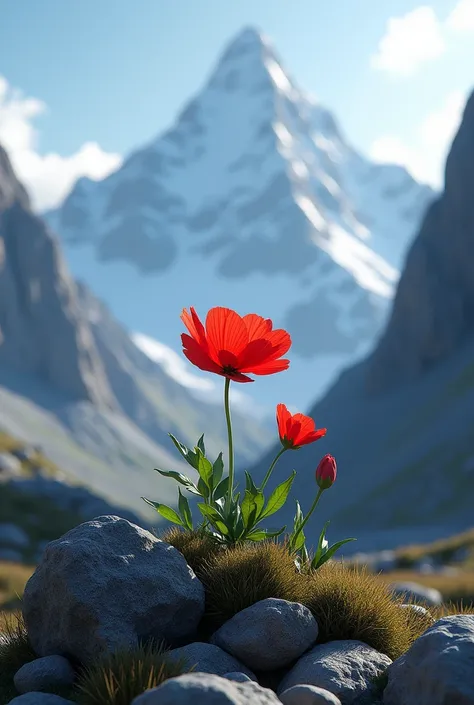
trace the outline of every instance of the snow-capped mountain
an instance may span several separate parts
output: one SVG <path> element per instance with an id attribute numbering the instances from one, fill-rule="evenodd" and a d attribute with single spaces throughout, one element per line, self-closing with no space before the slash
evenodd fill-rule
<path id="1" fill-rule="evenodd" d="M 192 303 L 200 313 L 215 305 L 229 305 L 243 313 L 255 310 L 289 329 L 293 339 L 292 374 L 279 388 L 292 395 L 288 402 L 303 405 L 320 393 L 339 367 L 371 345 L 383 322 L 405 251 L 433 194 L 430 188 L 419 184 L 400 166 L 372 164 L 349 145 L 330 112 L 304 94 L 288 74 L 267 39 L 253 29 L 246 29 L 228 46 L 201 92 L 186 105 L 173 126 L 151 143 L 131 154 L 121 168 L 101 182 L 81 178 L 59 209 L 46 215 L 53 228 L 62 235 L 71 269 L 103 298 L 123 323 L 178 349 L 180 327 L 178 311 Z M 265 383 L 258 388 L 265 398 Z M 312 385 L 303 382 L 311 374 Z"/>

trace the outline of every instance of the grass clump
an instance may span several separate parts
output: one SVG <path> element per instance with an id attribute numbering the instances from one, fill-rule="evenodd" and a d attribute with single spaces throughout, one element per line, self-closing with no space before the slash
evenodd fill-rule
<path id="1" fill-rule="evenodd" d="M 19 608 L 21 604 L 20 597 L 23 593 L 25 585 L 28 580 L 34 571 L 34 567 L 21 564 L 0 561 L 0 610 L 7 610 Z M 0 620 L 0 632 L 1 630 L 1 618 Z"/>
<path id="2" fill-rule="evenodd" d="M 198 531 L 185 531 L 178 527 L 172 526 L 162 533 L 160 539 L 173 546 L 182 553 L 188 564 L 194 571 L 199 578 L 204 567 L 217 553 L 223 550 L 221 546 L 208 535 L 203 534 Z"/>
<path id="3" fill-rule="evenodd" d="M 304 584 L 301 576 L 297 571 L 294 560 L 289 556 L 287 546 L 270 541 L 256 544 L 235 546 L 218 552 L 201 568 L 200 578 L 204 585 L 206 593 L 206 619 L 209 625 L 216 629 L 240 611 L 261 600 L 271 597 L 300 602 L 301 590 Z"/>
<path id="4" fill-rule="evenodd" d="M 15 689 L 13 683 L 13 677 L 20 667 L 33 660 L 37 657 L 29 642 L 26 627 L 21 613 L 2 613 L 0 616 L 0 632 L 3 636 L 0 640 L 0 703 L 7 703 L 18 694 Z"/>
<path id="5" fill-rule="evenodd" d="M 166 661 L 166 651 L 161 644 L 150 643 L 131 650 L 119 651 L 100 660 L 95 664 L 84 670 L 80 675 L 72 696 L 74 700 L 82 705 L 130 705 L 133 699 L 147 690 L 158 686 L 168 679 L 175 677 L 189 670 L 185 668 L 184 663 L 176 661 Z"/>
<path id="6" fill-rule="evenodd" d="M 407 650 L 414 639 L 422 633 L 431 622 L 428 617 L 421 625 L 421 620 L 413 618 L 410 610 L 400 609 L 401 602 L 393 596 L 383 582 L 364 568 L 348 568 L 343 564 L 334 562 L 326 564 L 312 575 L 307 577 L 306 594 L 301 601 L 309 608 L 317 620 L 319 628 L 318 642 L 322 643 L 334 640 L 360 640 L 393 659 L 397 658 Z"/>

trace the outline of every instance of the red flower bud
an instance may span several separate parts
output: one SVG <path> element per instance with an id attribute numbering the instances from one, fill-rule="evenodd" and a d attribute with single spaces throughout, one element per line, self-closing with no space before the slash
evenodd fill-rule
<path id="1" fill-rule="evenodd" d="M 335 458 L 331 455 L 327 454 L 320 461 L 316 470 L 316 480 L 319 487 L 324 490 L 328 489 L 335 482 L 337 473 L 337 467 Z"/>

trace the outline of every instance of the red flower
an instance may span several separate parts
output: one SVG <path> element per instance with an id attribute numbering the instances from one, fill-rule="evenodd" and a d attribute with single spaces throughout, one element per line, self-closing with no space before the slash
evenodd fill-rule
<path id="1" fill-rule="evenodd" d="M 284 404 L 277 404 L 276 416 L 280 440 L 283 446 L 290 449 L 297 449 L 304 445 L 306 445 L 316 441 L 320 438 L 326 435 L 327 428 L 316 429 L 315 423 L 313 419 L 301 413 L 292 415 Z"/>
<path id="2" fill-rule="evenodd" d="M 272 321 L 253 314 L 241 316 L 231 309 L 220 307 L 213 307 L 207 314 L 205 328 L 192 306 L 189 313 L 185 308 L 180 316 L 189 332 L 181 335 L 184 354 L 192 364 L 203 370 L 216 373 L 237 382 L 250 382 L 254 381 L 244 373 L 259 375 L 267 375 L 286 370 L 289 366 L 289 360 L 279 358 L 287 352 L 291 344 L 290 334 L 281 329 L 273 330 Z"/>
<path id="3" fill-rule="evenodd" d="M 336 459 L 331 454 L 327 454 L 321 460 L 316 470 L 316 481 L 320 488 L 324 490 L 332 486 L 336 479 L 337 471 Z"/>

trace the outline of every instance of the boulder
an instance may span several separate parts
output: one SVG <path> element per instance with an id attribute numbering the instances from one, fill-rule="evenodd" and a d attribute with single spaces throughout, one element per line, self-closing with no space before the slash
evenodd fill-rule
<path id="1" fill-rule="evenodd" d="M 7 704 L 10 705 L 76 705 L 75 703 L 69 700 L 53 694 L 41 692 L 30 692 L 16 697 Z"/>
<path id="2" fill-rule="evenodd" d="M 251 681 L 252 679 L 244 673 L 242 672 L 231 672 L 223 675 L 223 677 L 229 680 L 243 683 Z"/>
<path id="3" fill-rule="evenodd" d="M 384 691 L 383 700 L 384 705 L 474 705 L 474 615 L 456 615 L 440 619 L 412 644 L 409 650 L 393 663 L 388 670 L 388 683 Z"/>
<path id="4" fill-rule="evenodd" d="M 230 673 L 238 672 L 247 675 L 251 680 L 256 681 L 256 676 L 245 666 L 231 655 L 216 645 L 203 642 L 194 642 L 179 648 L 176 648 L 168 652 L 167 659 L 171 661 L 184 661 L 186 666 L 202 673 L 208 673 L 221 676 Z"/>
<path id="5" fill-rule="evenodd" d="M 309 648 L 315 644 L 318 634 L 318 625 L 310 610 L 301 604 L 280 599 L 270 598 L 260 601 L 237 613 L 213 634 L 211 641 L 240 660 L 253 670 L 266 671 L 279 669 L 290 665 Z"/>
<path id="6" fill-rule="evenodd" d="M 26 585 L 23 601 L 24 615 L 31 644 L 38 656 L 57 655 L 71 656 L 84 663 L 90 663 L 100 655 L 122 648 L 131 648 L 148 639 L 164 640 L 171 645 L 180 643 L 194 633 L 204 611 L 204 588 L 180 552 L 143 529 L 117 516 L 103 516 L 78 526 L 47 546 L 40 564 Z"/>
<path id="7" fill-rule="evenodd" d="M 132 705 L 202 705 L 261 705 L 281 705 L 281 701 L 277 697 L 273 691 L 263 688 L 254 682 L 238 683 L 212 674 L 197 672 L 182 675 L 168 680 L 158 687 L 145 692 L 132 701 Z"/>
<path id="8" fill-rule="evenodd" d="M 70 687 L 74 683 L 75 677 L 75 672 L 68 660 L 60 655 L 43 657 L 24 664 L 17 672 L 14 677 L 14 684 L 17 691 L 21 694 L 32 692 L 50 692 L 62 687 Z"/>
<path id="9" fill-rule="evenodd" d="M 282 705 L 341 705 L 339 698 L 330 692 L 322 688 L 315 686 L 306 684 L 302 684 L 291 687 L 279 695 Z"/>
<path id="10" fill-rule="evenodd" d="M 441 593 L 438 590 L 421 585 L 415 582 L 407 582 L 403 583 L 394 583 L 390 585 L 390 590 L 397 596 L 399 596 L 408 601 L 422 603 L 432 606 L 436 606 L 442 604 L 443 600 Z"/>
<path id="11" fill-rule="evenodd" d="M 314 685 L 327 690 L 338 696 L 343 705 L 350 705 L 355 702 L 357 698 L 372 688 L 373 680 L 379 675 L 391 664 L 391 660 L 387 657 L 361 641 L 351 640 L 339 640 L 316 646 L 300 658 L 296 664 L 281 681 L 278 690 L 279 694 L 294 686 L 302 684 Z"/>

